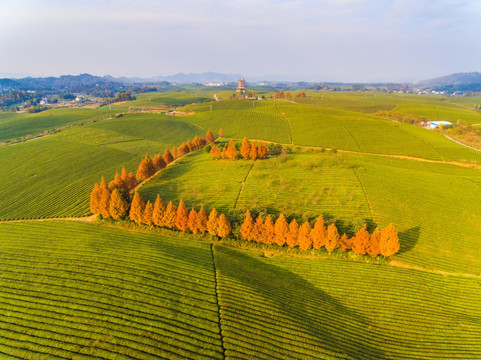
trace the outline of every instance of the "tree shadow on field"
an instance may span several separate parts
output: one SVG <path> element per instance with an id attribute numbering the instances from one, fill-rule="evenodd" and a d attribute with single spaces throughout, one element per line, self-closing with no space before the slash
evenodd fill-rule
<path id="1" fill-rule="evenodd" d="M 398 253 L 398 254 L 402 254 L 408 252 L 413 249 L 416 245 L 419 239 L 421 229 L 419 225 L 415 227 L 411 228 L 398 233 L 398 234 L 400 241 L 400 249 Z"/>
<path id="2" fill-rule="evenodd" d="M 362 340 L 377 336 L 369 330 L 370 321 L 343 305 L 338 301 L 297 274 L 273 264 L 269 264 L 267 260 L 255 259 L 260 255 L 253 252 L 251 257 L 240 250 L 220 245 L 213 245 L 213 260 L 210 248 L 197 249 L 192 254 L 188 246 L 170 244 L 164 247 L 159 245 L 158 249 L 174 258 L 209 271 L 217 270 L 217 278 L 220 297 L 220 306 L 221 316 L 230 316 L 222 314 L 222 297 L 228 289 L 222 289 L 224 281 L 245 285 L 250 288 L 262 298 L 275 305 L 272 311 L 267 311 L 264 316 L 257 319 L 259 323 L 265 322 L 267 330 L 272 322 L 281 327 L 282 318 L 288 318 L 289 323 L 300 331 L 308 334 L 309 338 L 317 344 L 310 349 L 314 353 L 318 353 L 322 356 L 324 351 L 337 354 L 342 357 L 346 356 L 353 359 L 385 359 L 385 353 Z M 285 357 L 301 355 L 293 347 L 292 343 L 281 343 L 284 337 L 289 338 L 289 327 L 285 327 L 284 335 L 280 334 L 277 347 L 279 352 L 286 351 Z M 247 308 L 243 309 L 243 297 L 233 300 L 239 303 L 237 313 L 233 316 L 249 323 L 253 313 Z M 208 255 L 210 262 L 198 261 Z M 246 329 L 246 338 L 252 337 L 251 333 Z M 258 334 L 262 334 L 263 326 L 258 329 Z M 230 321 L 224 317 L 221 322 Z M 251 327 L 259 327 L 254 322 Z M 276 318 L 274 311 L 280 314 Z M 261 306 L 256 311 L 263 311 Z M 304 340 L 299 338 L 300 345 Z M 331 281 L 340 281 L 335 278 Z"/>
<path id="3" fill-rule="evenodd" d="M 318 344 L 318 349 L 313 349 L 314 353 L 322 349 L 357 359 L 384 359 L 385 355 L 382 351 L 361 340 L 374 337 L 368 328 L 370 324 L 368 320 L 343 305 L 338 301 L 300 276 L 290 271 L 264 261 L 255 258 L 256 254 L 249 256 L 238 250 L 222 246 L 215 246 L 215 265 L 220 275 L 227 277 L 252 289 L 261 297 L 277 305 L 275 309 L 284 315 L 278 319 L 287 317 L 303 331 L 307 332 L 312 339 Z M 279 343 L 280 352 L 284 345 Z M 242 312 L 235 315 L 242 318 Z M 357 336 L 347 335 L 355 332 Z M 286 343 L 286 349 L 291 348 Z M 266 314 L 266 318 L 273 315 Z M 288 327 L 284 331 L 289 332 Z M 284 336 L 279 336 L 280 340 Z"/>

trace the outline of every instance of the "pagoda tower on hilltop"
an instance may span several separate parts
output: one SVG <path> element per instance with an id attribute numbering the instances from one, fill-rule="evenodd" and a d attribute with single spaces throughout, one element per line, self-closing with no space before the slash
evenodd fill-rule
<path id="1" fill-rule="evenodd" d="M 238 81 L 237 93 L 238 92 L 239 92 L 243 94 L 244 92 L 245 94 L 246 88 L 245 83 L 245 79 L 241 78 Z"/>

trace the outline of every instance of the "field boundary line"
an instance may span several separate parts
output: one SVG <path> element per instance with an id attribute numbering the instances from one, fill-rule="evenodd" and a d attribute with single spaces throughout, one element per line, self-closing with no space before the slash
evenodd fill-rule
<path id="1" fill-rule="evenodd" d="M 10 223 L 19 222 L 50 221 L 70 221 L 89 222 L 93 222 L 97 216 L 96 214 L 85 217 L 76 217 L 54 218 L 41 218 L 27 219 L 5 220 L 0 220 L 0 223 Z"/>
<path id="2" fill-rule="evenodd" d="M 476 278 L 481 279 L 481 275 L 478 275 L 466 273 L 457 273 L 440 270 L 423 268 L 423 267 L 407 264 L 394 260 L 390 261 L 389 261 L 387 265 L 390 266 L 404 269 L 408 269 L 418 271 L 430 273 L 443 275 L 446 276 L 465 277 L 470 278 Z"/>
<path id="3" fill-rule="evenodd" d="M 280 112 L 280 111 L 277 106 L 276 101 L 274 101 L 274 106 L 277 112 L 287 121 L 289 129 L 289 134 L 291 143 L 288 145 L 294 145 L 293 141 L 292 130 L 290 121 L 286 115 L 285 114 L 285 113 Z M 292 102 L 296 104 L 295 102 L 291 101 Z"/>
<path id="4" fill-rule="evenodd" d="M 237 205 L 244 188 L 246 182 L 255 164 L 256 160 L 254 160 L 252 165 L 246 175 L 242 183 L 234 205 L 234 211 L 237 207 Z"/>
<path id="5" fill-rule="evenodd" d="M 368 155 L 381 157 L 385 157 L 416 161 L 434 163 L 452 165 L 462 167 L 474 168 L 481 169 L 481 165 L 476 163 L 465 162 L 455 161 L 449 161 L 435 160 L 422 158 L 406 155 L 387 154 L 366 152 L 351 150 L 340 149 L 336 149 L 337 152 L 357 154 L 364 155 Z M 323 147 L 319 146 L 313 146 L 296 144 L 280 143 L 278 142 L 259 139 L 248 139 L 251 141 L 262 141 L 266 143 L 277 144 L 285 146 L 296 146 L 302 148 L 311 149 L 328 150 L 332 150 L 332 148 Z M 236 138 L 232 138 L 230 139 L 242 141 L 244 139 Z"/>
<path id="6" fill-rule="evenodd" d="M 215 263 L 215 259 L 214 250 L 213 251 L 214 244 L 212 242 L 210 245 L 214 274 L 215 296 L 216 305 L 217 305 L 218 314 L 219 322 L 218 321 L 219 328 L 219 332 L 221 343 L 223 358 L 225 359 L 226 357 L 226 353 L 225 355 L 226 350 L 224 346 L 224 337 L 222 333 L 222 329 L 221 314 L 219 300 L 218 282 L 217 277 L 217 271 Z"/>
<path id="7" fill-rule="evenodd" d="M 364 186 L 357 173 L 355 168 L 353 168 L 353 173 L 354 171 L 355 176 L 359 183 L 363 193 L 366 201 L 368 205 L 370 214 L 373 221 L 374 222 L 376 222 L 374 217 L 372 205 L 369 200 Z"/>

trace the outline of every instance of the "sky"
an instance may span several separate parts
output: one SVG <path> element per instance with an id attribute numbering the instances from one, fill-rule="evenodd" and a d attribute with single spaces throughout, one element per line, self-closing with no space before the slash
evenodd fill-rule
<path id="1" fill-rule="evenodd" d="M 280 80 L 362 82 L 392 81 L 407 82 L 432 78 L 459 72 L 481 71 L 481 0 L 203 0 L 83 0 L 79 1 L 59 0 L 0 0 L 0 76 L 54 76 L 85 73 L 116 76 L 141 77 L 212 71 L 229 74 L 243 74 L 247 80 L 272 75 Z"/>

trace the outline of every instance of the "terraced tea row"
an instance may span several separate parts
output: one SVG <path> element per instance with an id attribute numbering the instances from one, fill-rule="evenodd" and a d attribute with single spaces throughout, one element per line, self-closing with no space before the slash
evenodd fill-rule
<path id="1" fill-rule="evenodd" d="M 425 359 L 455 358 L 474 359 L 481 356 L 481 343 L 480 330 L 481 306 L 477 299 L 481 294 L 476 280 L 449 277 L 387 267 L 333 260 L 308 260 L 280 257 L 264 258 L 250 252 L 215 246 L 214 251 L 218 277 L 222 330 L 227 357 L 238 358 L 281 359 L 288 358 Z"/>
<path id="2" fill-rule="evenodd" d="M 30 358 L 48 354 L 49 358 L 101 358 L 105 359 L 194 358 L 223 358 L 219 332 L 218 311 L 215 295 L 212 256 L 209 244 L 151 234 L 145 234 L 88 224 L 58 221 L 54 222 L 0 223 L 1 288 L 0 297 L 2 323 L 0 327 L 1 352 L 20 358 Z"/>

